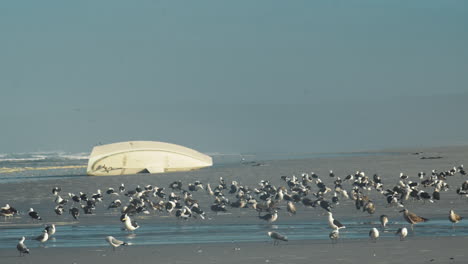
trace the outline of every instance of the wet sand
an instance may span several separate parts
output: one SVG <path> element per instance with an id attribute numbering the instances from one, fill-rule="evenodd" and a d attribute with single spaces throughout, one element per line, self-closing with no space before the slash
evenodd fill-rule
<path id="1" fill-rule="evenodd" d="M 25 212 L 31 207 L 38 211 L 44 219 L 44 223 L 54 223 L 61 225 L 95 225 L 99 223 L 120 226 L 119 212 L 105 210 L 112 199 L 105 195 L 105 201 L 97 206 L 96 215 L 85 215 L 75 222 L 70 215 L 58 216 L 53 212 L 54 200 L 51 190 L 53 186 L 61 186 L 64 199 L 68 192 L 76 193 L 80 191 L 92 194 L 99 188 L 104 192 L 109 186 L 117 189 L 121 182 L 129 189 L 150 184 L 166 188 L 166 193 L 170 192 L 167 187 L 173 180 L 181 180 L 185 184 L 198 180 L 215 185 L 221 175 L 228 183 L 233 180 L 254 188 L 261 179 L 270 180 L 273 185 L 286 185 L 280 178 L 283 175 L 290 176 L 312 171 L 318 174 L 325 183 L 331 186 L 333 179 L 327 176 L 331 168 L 337 176 L 343 177 L 358 170 L 364 171 L 370 178 L 375 172 L 381 176 L 386 187 L 390 188 L 398 182 L 399 173 L 404 172 L 414 181 L 418 181 L 417 172 L 424 171 L 429 175 L 432 169 L 443 171 L 468 162 L 468 147 L 445 147 L 425 149 L 405 149 L 376 152 L 376 155 L 350 156 L 295 160 L 271 161 L 261 162 L 262 166 L 253 166 L 249 164 L 204 169 L 192 172 L 106 177 L 85 177 L 0 184 L 0 204 L 9 203 L 24 214 L 0 223 L 1 230 L 24 226 L 34 226 L 41 227 L 43 223 L 33 224 Z M 51 257 L 64 261 L 59 263 L 147 263 L 150 261 L 168 263 L 308 263 L 315 261 L 322 263 L 353 263 L 360 261 L 367 263 L 464 263 L 465 253 L 466 237 L 418 237 L 416 228 L 415 234 L 406 241 L 400 242 L 397 237 L 380 239 L 377 243 L 371 243 L 366 239 L 342 239 L 339 244 L 332 246 L 328 240 L 310 240 L 290 241 L 274 248 L 267 237 L 264 242 L 250 243 L 233 243 L 142 246 L 136 244 L 113 252 L 109 247 L 82 248 L 35 248 L 30 241 L 31 255 L 19 259 L 15 248 L 17 240 L 11 241 L 11 249 L 0 249 L 0 263 L 49 263 Z M 432 219 L 447 219 L 449 209 L 452 208 L 462 216 L 468 216 L 468 201 L 454 192 L 468 176 L 450 176 L 447 181 L 451 187 L 448 191 L 441 193 L 442 199 L 434 203 L 408 202 L 406 207 L 420 215 Z M 342 201 L 333 211 L 341 219 L 361 221 L 378 221 L 378 215 L 387 214 L 391 220 L 403 223 L 403 219 L 397 208 L 387 207 L 383 195 L 371 190 L 368 194 L 377 205 L 377 212 L 371 216 L 366 213 L 356 211 L 353 200 Z M 231 215 L 217 215 L 209 210 L 212 200 L 204 191 L 192 193 L 210 218 L 211 223 L 220 224 L 261 224 L 254 210 L 230 209 Z M 285 210 L 281 210 L 277 223 L 296 221 L 321 221 L 326 227 L 326 217 L 321 209 L 310 209 L 298 205 L 298 214 L 290 217 Z M 170 224 L 176 220 L 163 213 L 153 213 L 148 216 L 135 216 L 142 228 L 135 233 L 144 232 L 144 224 Z M 192 219 L 185 224 L 198 225 L 200 220 L 192 221 Z M 118 237 L 122 234 L 117 230 L 114 235 Z M 345 188 L 349 190 L 349 184 L 344 184 Z M 432 192 L 432 188 L 428 188 L 427 192 Z"/>
<path id="2" fill-rule="evenodd" d="M 137 246 L 130 246 L 123 248 L 119 248 L 115 251 L 108 247 L 88 248 L 37 248 L 31 249 L 31 254 L 20 258 L 15 250 L 4 249 L 0 250 L 1 263 L 99 263 L 123 263 L 234 263 L 370 263 L 380 264 L 401 263 L 466 263 L 466 245 L 468 238 L 460 237 L 449 238 L 415 239 L 404 241 L 386 239 L 373 243 L 366 240 L 345 240 L 335 245 L 328 243 L 320 243 L 316 241 L 293 241 L 274 246 L 270 243 L 211 244 L 187 245 Z"/>

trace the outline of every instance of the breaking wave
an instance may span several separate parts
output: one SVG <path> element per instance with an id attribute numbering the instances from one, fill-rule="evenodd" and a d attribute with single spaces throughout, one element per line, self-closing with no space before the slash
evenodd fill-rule
<path id="1" fill-rule="evenodd" d="M 56 152 L 34 152 L 30 153 L 0 153 L 0 163 L 11 162 L 23 162 L 46 161 L 53 161 L 82 160 L 87 160 L 89 157 L 89 153 L 81 152 L 83 153 L 78 153 Z"/>

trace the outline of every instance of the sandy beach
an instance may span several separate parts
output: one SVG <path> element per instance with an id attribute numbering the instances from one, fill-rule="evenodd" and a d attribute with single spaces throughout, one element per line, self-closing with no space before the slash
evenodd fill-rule
<path id="1" fill-rule="evenodd" d="M 165 188 L 169 194 L 168 184 L 179 179 L 186 185 L 197 180 L 215 185 L 222 176 L 229 184 L 233 179 L 243 185 L 255 188 L 261 180 L 267 180 L 276 186 L 286 186 L 281 177 L 316 172 L 327 186 L 333 187 L 332 183 L 338 176 L 342 178 L 357 171 L 364 171 L 370 178 L 375 172 L 381 177 L 385 188 L 391 188 L 398 183 L 400 172 L 406 173 L 411 181 L 419 181 L 416 173 L 423 171 L 430 175 L 432 169 L 444 171 L 468 162 L 468 146 L 415 149 L 384 150 L 366 154 L 354 153 L 335 157 L 265 161 L 258 164 L 241 164 L 203 169 L 197 171 L 162 174 L 103 177 L 74 177 L 63 179 L 18 182 L 0 184 L 0 205 L 8 203 L 20 211 L 20 215 L 0 222 L 1 232 L 5 234 L 12 230 L 35 230 L 24 235 L 31 254 L 20 258 L 15 248 L 18 238 L 4 237 L 0 242 L 8 246 L 0 249 L 0 263 L 49 263 L 52 258 L 58 263 L 146 263 L 150 262 L 173 263 L 309 263 L 313 262 L 326 263 L 432 263 L 466 263 L 465 245 L 468 237 L 463 235 L 468 229 L 462 222 L 454 229 L 449 228 L 448 211 L 453 209 L 462 216 L 468 216 L 467 199 L 456 194 L 456 190 L 467 178 L 461 175 L 449 176 L 446 181 L 451 188 L 441 193 L 441 200 L 433 202 L 409 201 L 404 206 L 410 210 L 431 220 L 427 224 L 417 225 L 405 241 L 401 241 L 392 233 L 400 226 L 409 226 L 402 217 L 401 208 L 388 207 L 383 195 L 374 190 L 365 193 L 376 203 L 376 212 L 372 215 L 355 209 L 354 201 L 342 199 L 332 210 L 335 217 L 351 227 L 342 231 L 342 236 L 337 245 L 332 245 L 328 237 L 329 229 L 324 209 L 318 208 L 307 208 L 297 203 L 298 214 L 291 216 L 286 212 L 284 200 L 280 205 L 278 220 L 272 225 L 258 219 L 258 213 L 251 209 L 228 208 L 228 214 L 217 214 L 209 210 L 214 199 L 202 190 L 192 193 L 208 217 L 204 220 L 199 219 L 179 220 L 164 212 L 152 212 L 148 215 L 134 215 L 140 226 L 131 237 L 125 232 L 120 230 L 120 210 L 107 210 L 107 206 L 115 197 L 104 196 L 103 202 L 98 204 L 94 215 L 81 215 L 77 222 L 67 213 L 58 217 L 53 210 L 55 203 L 51 191 L 54 186 L 61 186 L 61 196 L 68 198 L 67 193 L 85 192 L 91 194 L 99 188 L 104 192 L 109 187 L 117 188 L 123 182 L 128 189 L 149 184 Z M 150 231 L 156 236 L 145 238 L 145 226 L 164 227 L 230 226 L 234 225 L 253 226 L 257 229 L 248 238 L 259 236 L 257 240 L 249 242 L 242 239 L 219 243 L 215 242 L 193 243 L 189 241 L 167 242 L 163 230 Z M 123 239 L 130 239 L 133 245 L 113 251 L 101 237 L 97 237 L 98 246 L 86 247 L 86 238 L 80 237 L 80 230 L 97 225 L 108 226 L 111 235 Z M 53 240 L 45 243 L 45 247 L 30 239 L 34 234 L 38 234 L 45 223 L 55 223 L 57 227 L 56 247 Z M 387 214 L 391 220 L 388 229 L 376 243 L 370 242 L 367 235 L 370 228 L 378 225 L 380 214 Z M 68 244 L 63 248 L 60 243 L 60 230 L 74 227 L 78 246 Z M 266 232 L 275 229 L 282 230 L 291 240 L 274 247 Z M 318 229 L 306 231 L 320 235 L 318 240 L 300 236 L 294 226 L 309 223 Z M 27 213 L 31 206 L 45 219 L 39 223 L 33 223 Z M 328 177 L 329 170 L 334 170 L 335 178 Z M 119 195 L 123 202 L 129 201 L 127 196 Z M 431 235 L 431 228 L 438 228 L 438 232 Z M 343 188 L 350 190 L 350 184 L 344 183 Z M 149 245 L 145 243 L 146 239 L 156 242 Z M 426 191 L 432 193 L 434 187 L 427 187 Z M 333 194 L 329 193 L 325 197 L 330 199 Z M 179 231 L 173 234 L 176 240 Z M 234 201 L 235 197 L 225 194 Z M 313 184 L 312 191 L 317 191 Z"/>

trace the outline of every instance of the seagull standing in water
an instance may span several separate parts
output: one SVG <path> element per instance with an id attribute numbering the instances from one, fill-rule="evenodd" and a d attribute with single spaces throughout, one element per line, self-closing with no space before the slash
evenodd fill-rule
<path id="1" fill-rule="evenodd" d="M 411 224 L 411 228 L 413 231 L 413 225 L 421 222 L 425 222 L 429 221 L 429 219 L 421 217 L 413 213 L 408 211 L 407 209 L 403 209 L 403 210 L 399 212 L 403 212 L 403 216 L 406 221 Z"/>
<path id="2" fill-rule="evenodd" d="M 464 218 L 454 212 L 453 210 L 450 210 L 449 217 L 450 222 L 452 222 L 452 228 L 454 228 L 455 224 L 462 220 Z"/>
<path id="3" fill-rule="evenodd" d="M 332 228 L 334 230 L 338 230 L 343 228 L 347 228 L 344 225 L 337 220 L 334 219 L 332 213 L 330 212 L 328 212 L 328 223 L 331 229 Z"/>
<path id="4" fill-rule="evenodd" d="M 287 210 L 290 216 L 291 215 L 295 215 L 297 210 L 296 211 L 296 207 L 292 201 L 288 201 L 287 206 Z"/>
<path id="5" fill-rule="evenodd" d="M 133 231 L 132 232 L 140 227 L 137 223 L 136 221 L 132 221 L 128 215 L 127 214 L 123 214 L 120 219 L 124 224 L 124 228 L 129 231 Z"/>
<path id="6" fill-rule="evenodd" d="M 388 221 L 388 216 L 386 215 L 381 215 L 380 217 L 380 221 L 382 229 L 385 229 L 387 224 L 389 220 Z"/>
<path id="7" fill-rule="evenodd" d="M 45 227 L 45 231 L 46 230 L 48 235 L 50 236 L 54 235 L 56 231 L 55 224 L 50 224 L 52 225 L 48 225 Z"/>
<path id="8" fill-rule="evenodd" d="M 38 242 L 45 243 L 49 238 L 49 234 L 48 236 L 47 230 L 44 229 L 42 232 L 43 233 L 34 239 L 38 241 L 40 241 Z"/>
<path id="9" fill-rule="evenodd" d="M 369 236 L 371 240 L 375 243 L 377 240 L 379 236 L 379 232 L 377 228 L 372 228 L 369 233 Z"/>
<path id="10" fill-rule="evenodd" d="M 400 241 L 403 241 L 408 234 L 408 231 L 406 227 L 401 227 L 403 228 L 399 228 L 395 234 L 400 236 Z"/>
<path id="11" fill-rule="evenodd" d="M 273 241 L 273 245 L 278 245 L 279 243 L 279 241 L 288 241 L 288 238 L 285 236 L 279 233 L 272 231 L 271 231 L 267 233 L 270 238 L 272 238 L 274 242 Z"/>
<path id="12" fill-rule="evenodd" d="M 17 249 L 19 252 L 20 256 L 22 256 L 24 254 L 29 254 L 29 250 L 24 243 L 25 239 L 24 235 L 19 241 L 17 245 Z"/>
<path id="13" fill-rule="evenodd" d="M 37 220 L 42 220 L 42 219 L 36 211 L 35 212 L 33 208 L 30 208 L 29 213 L 28 211 L 28 215 L 34 220 L 32 221 Z"/>
<path id="14" fill-rule="evenodd" d="M 129 245 L 131 244 L 117 239 L 112 236 L 108 236 L 104 239 L 112 246 L 114 252 L 116 248 L 122 245 L 125 246 Z"/>
<path id="15" fill-rule="evenodd" d="M 277 211 L 276 210 L 272 213 L 270 213 L 263 216 L 257 216 L 261 219 L 266 221 L 270 223 L 272 223 L 276 221 L 278 217 Z"/>

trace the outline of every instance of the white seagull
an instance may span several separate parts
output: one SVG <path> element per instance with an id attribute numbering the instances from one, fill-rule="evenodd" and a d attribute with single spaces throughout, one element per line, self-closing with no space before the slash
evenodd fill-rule
<path id="1" fill-rule="evenodd" d="M 381 225 L 382 229 L 385 229 L 387 224 L 389 220 L 388 221 L 388 216 L 386 215 L 381 215 L 380 218 Z"/>
<path id="2" fill-rule="evenodd" d="M 124 222 L 124 226 L 126 230 L 131 231 L 133 231 L 139 228 L 140 227 L 137 223 L 136 221 L 132 221 L 128 215 L 126 214 L 125 214 L 121 216 L 121 222 Z"/>
<path id="3" fill-rule="evenodd" d="M 55 224 L 50 224 L 52 225 L 47 225 L 45 228 L 45 229 L 47 232 L 47 233 L 49 236 L 54 235 L 56 231 Z"/>
<path id="4" fill-rule="evenodd" d="M 400 236 L 400 241 L 403 241 L 408 234 L 408 231 L 406 227 L 401 227 L 403 228 L 399 228 L 395 234 Z"/>
<path id="5" fill-rule="evenodd" d="M 105 239 L 112 247 L 115 252 L 115 248 L 116 248 L 122 245 L 124 246 L 131 245 L 130 243 L 127 243 L 123 241 L 117 239 L 112 236 L 107 236 Z"/>
<path id="6" fill-rule="evenodd" d="M 375 243 L 377 240 L 379 236 L 379 232 L 377 228 L 372 228 L 369 233 L 369 236 L 371 240 Z"/>
<path id="7" fill-rule="evenodd" d="M 47 232 L 48 231 L 44 229 L 42 232 L 43 233 L 34 239 L 38 241 L 40 241 L 38 242 L 44 243 L 48 240 L 49 236 Z"/>

